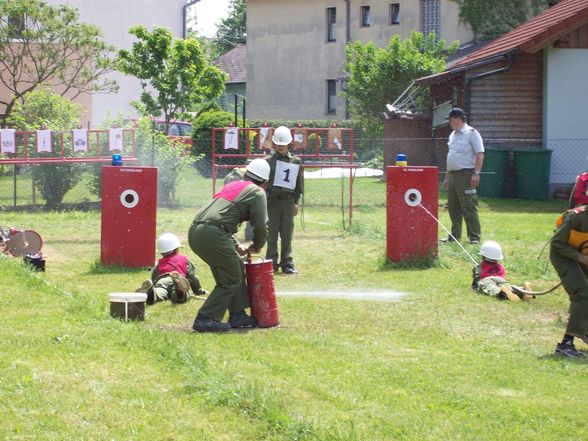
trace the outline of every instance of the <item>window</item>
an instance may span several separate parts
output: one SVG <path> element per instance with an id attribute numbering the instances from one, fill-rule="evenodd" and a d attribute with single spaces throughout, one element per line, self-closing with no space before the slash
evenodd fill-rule
<path id="1" fill-rule="evenodd" d="M 336 80 L 327 80 L 327 113 L 330 114 L 335 114 L 336 112 Z"/>
<path id="2" fill-rule="evenodd" d="M 326 11 L 327 36 L 327 41 L 329 42 L 336 41 L 336 8 L 327 8 Z"/>
<path id="3" fill-rule="evenodd" d="M 391 3 L 390 6 L 390 22 L 389 20 L 390 25 L 393 25 L 400 24 L 400 4 L 398 3 Z"/>
<path id="4" fill-rule="evenodd" d="M 180 129 L 179 125 L 175 124 L 171 124 L 169 127 L 168 135 L 171 136 L 180 136 Z"/>
<path id="5" fill-rule="evenodd" d="M 22 34 L 25 29 L 26 23 L 26 19 L 24 14 L 14 14 L 16 15 L 11 15 L 7 17 L 7 31 L 10 38 L 14 39 L 18 39 L 22 38 Z"/>
<path id="6" fill-rule="evenodd" d="M 364 27 L 369 27 L 371 23 L 371 11 L 370 6 L 361 6 L 360 12 L 361 16 L 361 26 Z"/>
<path id="7" fill-rule="evenodd" d="M 435 32 L 437 38 L 440 38 L 440 0 L 421 0 L 421 30 L 423 34 L 427 35 L 432 32 Z"/>

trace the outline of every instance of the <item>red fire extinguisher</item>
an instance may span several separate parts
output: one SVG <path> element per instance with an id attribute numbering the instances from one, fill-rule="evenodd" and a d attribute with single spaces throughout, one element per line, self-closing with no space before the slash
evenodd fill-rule
<path id="1" fill-rule="evenodd" d="M 245 266 L 248 291 L 251 308 L 251 314 L 257 319 L 259 327 L 268 327 L 277 326 L 279 323 L 278 309 L 276 300 L 274 279 L 273 272 L 273 260 L 262 260 L 258 262 L 253 262 L 250 254 L 248 254 Z"/>

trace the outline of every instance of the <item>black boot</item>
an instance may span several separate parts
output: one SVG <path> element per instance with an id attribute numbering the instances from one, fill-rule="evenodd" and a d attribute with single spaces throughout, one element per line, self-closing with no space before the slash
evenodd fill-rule
<path id="1" fill-rule="evenodd" d="M 146 292 L 147 297 L 146 302 L 147 305 L 152 305 L 155 303 L 154 292 L 153 288 L 149 288 Z"/>
<path id="2" fill-rule="evenodd" d="M 283 273 L 286 274 L 298 274 L 298 272 L 295 267 L 293 263 L 294 262 L 289 262 L 285 264 L 284 264 L 282 268 Z"/>
<path id="3" fill-rule="evenodd" d="M 254 317 L 247 315 L 245 311 L 243 310 L 236 313 L 230 315 L 229 319 L 229 323 L 232 328 L 250 328 L 257 327 L 258 323 Z"/>
<path id="4" fill-rule="evenodd" d="M 192 329 L 198 332 L 225 332 L 231 330 L 231 325 L 227 323 L 220 322 L 204 316 L 198 314 L 195 320 Z"/>

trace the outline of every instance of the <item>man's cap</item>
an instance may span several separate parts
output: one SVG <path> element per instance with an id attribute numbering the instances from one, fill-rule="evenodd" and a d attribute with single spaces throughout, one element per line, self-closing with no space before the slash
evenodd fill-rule
<path id="1" fill-rule="evenodd" d="M 466 116 L 466 114 L 463 109 L 457 107 L 453 107 L 450 112 L 447 119 L 452 118 L 465 118 Z"/>

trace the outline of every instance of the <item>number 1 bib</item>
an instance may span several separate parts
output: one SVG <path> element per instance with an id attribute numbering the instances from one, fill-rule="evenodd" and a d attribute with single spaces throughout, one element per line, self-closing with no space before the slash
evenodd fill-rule
<path id="1" fill-rule="evenodd" d="M 293 164 L 282 161 L 276 161 L 276 170 L 274 179 L 273 186 L 277 187 L 281 187 L 293 190 L 295 189 L 298 175 L 300 167 L 300 164 Z"/>

